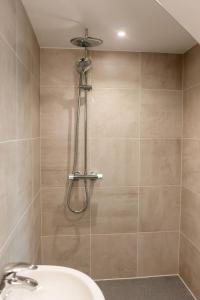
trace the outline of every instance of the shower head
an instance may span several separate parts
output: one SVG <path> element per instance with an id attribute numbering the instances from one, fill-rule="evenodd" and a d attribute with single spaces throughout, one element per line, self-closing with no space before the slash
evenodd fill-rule
<path id="1" fill-rule="evenodd" d="M 92 62 L 91 61 L 90 59 L 86 57 L 82 57 L 76 64 L 77 71 L 80 73 L 84 73 L 88 71 L 91 67 Z"/>
<path id="2" fill-rule="evenodd" d="M 78 37 L 71 39 L 71 43 L 76 46 L 85 48 L 94 47 L 101 45 L 104 42 L 100 39 L 91 37 L 88 36 L 88 30 L 86 27 L 85 32 L 85 36 L 83 37 Z"/>
<path id="3" fill-rule="evenodd" d="M 71 39 L 71 43 L 76 46 L 86 48 L 91 47 L 95 47 L 100 45 L 104 42 L 100 39 L 91 37 L 79 37 Z"/>

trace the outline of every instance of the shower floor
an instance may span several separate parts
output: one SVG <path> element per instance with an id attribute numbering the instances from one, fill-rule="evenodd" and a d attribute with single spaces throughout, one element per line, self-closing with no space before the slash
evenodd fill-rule
<path id="1" fill-rule="evenodd" d="M 135 279 L 113 280 L 97 281 L 97 283 L 101 289 L 104 295 L 106 300 L 194 300 L 194 299 L 188 290 L 184 285 L 178 276 L 171 276 L 169 277 L 146 278 L 144 279 Z"/>

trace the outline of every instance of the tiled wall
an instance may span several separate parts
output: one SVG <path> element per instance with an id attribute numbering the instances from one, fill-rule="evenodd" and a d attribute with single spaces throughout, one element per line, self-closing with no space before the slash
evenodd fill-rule
<path id="1" fill-rule="evenodd" d="M 19 0 L 0 0 L 0 188 L 0 271 L 7 262 L 32 261 L 37 259 L 40 243 L 40 201 L 39 197 L 40 183 L 40 141 L 39 136 L 40 132 L 39 127 L 39 47 L 23 7 Z"/>
<path id="2" fill-rule="evenodd" d="M 183 181 L 181 219 L 181 238 L 180 261 L 180 274 L 199 300 L 200 296 L 200 46 L 197 45 L 184 55 L 184 83 L 183 128 Z"/>
<path id="3" fill-rule="evenodd" d="M 122 52 L 91 52 L 93 66 L 89 81 L 93 84 L 93 90 L 89 97 L 89 158 L 90 170 L 96 170 L 104 174 L 104 179 L 95 183 L 91 193 L 91 207 L 83 214 L 77 216 L 64 211 L 63 205 L 67 175 L 71 172 L 73 153 L 75 87 L 77 82 L 75 64 L 81 54 L 79 50 L 41 49 L 41 114 L 42 214 L 42 255 L 43 263 L 69 266 L 80 269 L 95 278 L 114 278 L 157 275 L 178 273 L 178 261 L 180 214 L 181 145 L 182 119 L 182 56 L 169 54 L 146 54 Z M 79 200 L 83 198 L 83 190 L 80 186 L 75 188 L 74 199 Z"/>

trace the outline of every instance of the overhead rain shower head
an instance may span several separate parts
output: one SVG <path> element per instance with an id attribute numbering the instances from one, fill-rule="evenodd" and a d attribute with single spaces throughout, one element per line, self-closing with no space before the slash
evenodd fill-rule
<path id="1" fill-rule="evenodd" d="M 103 40 L 97 38 L 89 37 L 88 34 L 88 29 L 85 29 L 85 37 L 77 37 L 70 40 L 72 44 L 76 46 L 85 48 L 94 47 L 101 45 L 103 42 Z"/>
<path id="2" fill-rule="evenodd" d="M 76 46 L 86 48 L 91 47 L 95 47 L 100 45 L 104 42 L 100 39 L 91 37 L 79 37 L 71 39 L 71 43 Z"/>

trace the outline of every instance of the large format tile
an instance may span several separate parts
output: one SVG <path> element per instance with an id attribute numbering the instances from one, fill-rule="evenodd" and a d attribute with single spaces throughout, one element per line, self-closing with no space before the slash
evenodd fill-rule
<path id="1" fill-rule="evenodd" d="M 103 174 L 103 179 L 96 184 L 104 186 L 129 186 L 138 185 L 138 179 L 139 157 L 139 140 L 129 139 L 91 139 L 91 168 Z"/>
<path id="2" fill-rule="evenodd" d="M 17 187 L 17 193 L 16 197 L 19 204 L 19 208 L 23 211 L 27 205 L 31 202 L 32 198 L 32 173 L 32 150 L 31 141 L 22 141 L 16 143 L 16 157 Z"/>
<path id="3" fill-rule="evenodd" d="M 183 140 L 183 186 L 189 189 L 193 190 L 197 192 L 200 192 L 200 155 L 199 157 L 200 149 L 200 141 L 198 140 Z"/>
<path id="4" fill-rule="evenodd" d="M 178 254 L 179 234 L 175 232 L 161 232 L 159 233 L 140 233 L 139 237 L 138 254 L 139 272 L 138 276 L 152 276 L 157 275 L 178 274 Z"/>
<path id="5" fill-rule="evenodd" d="M 182 86 L 182 56 L 175 54 L 151 53 L 142 53 L 142 87 L 148 89 L 164 89 L 177 90 L 181 90 Z"/>
<path id="6" fill-rule="evenodd" d="M 180 187 L 140 187 L 139 211 L 139 231 L 145 232 L 162 231 L 168 231 L 179 230 L 180 216 Z"/>
<path id="7" fill-rule="evenodd" d="M 17 138 L 28 138 L 32 137 L 32 133 L 31 124 L 32 123 L 31 116 L 31 77 L 30 72 L 24 67 L 25 66 L 18 61 L 17 62 L 17 124 L 16 128 L 17 132 Z"/>
<path id="8" fill-rule="evenodd" d="M 178 91 L 156 91 L 146 90 L 142 92 L 141 109 L 141 137 L 152 138 L 181 138 L 182 118 L 182 93 Z"/>
<path id="9" fill-rule="evenodd" d="M 16 13 L 16 0 L 1 0 L 0 3 L 0 32 L 3 36 L 4 38 L 7 42 L 15 51 L 16 47 Z"/>
<path id="10" fill-rule="evenodd" d="M 45 138 L 41 140 L 41 154 L 42 182 L 44 185 L 63 186 L 65 185 L 67 178 L 67 174 L 72 173 L 72 167 L 73 163 L 74 155 L 73 149 L 74 147 L 72 139 L 70 140 L 58 138 L 54 139 Z M 83 164 L 84 151 L 83 150 L 83 140 L 79 140 L 79 149 L 78 162 L 77 171 L 83 172 L 84 165 Z M 90 160 L 88 154 L 88 165 Z M 89 148 L 88 151 L 89 153 Z"/>
<path id="11" fill-rule="evenodd" d="M 90 273 L 90 236 L 62 236 L 56 235 L 58 236 L 52 236 L 42 237 L 42 258 L 43 264 L 58 265 L 62 266 L 71 267 L 79 270 L 88 274 Z"/>
<path id="12" fill-rule="evenodd" d="M 16 263 L 20 261 L 31 262 L 34 260 L 36 249 L 38 250 L 40 243 L 40 214 L 39 199 L 39 195 L 38 198 L 30 205 L 21 219 L 18 223 L 11 235 L 9 237 L 6 243 L 0 250 L 0 271 L 7 264 L 11 262 Z"/>
<path id="13" fill-rule="evenodd" d="M 199 220 L 200 212 L 200 195 L 196 194 L 189 190 L 183 188 L 182 194 L 181 213 L 181 231 L 192 241 L 196 244 L 200 250 L 200 218 Z"/>
<path id="14" fill-rule="evenodd" d="M 100 52 L 94 51 L 91 55 L 93 60 L 92 83 L 94 87 L 103 88 L 139 88 L 139 53 L 121 52 L 115 52 L 115 53 L 104 51 L 106 52 Z"/>
<path id="15" fill-rule="evenodd" d="M 179 185 L 180 181 L 181 166 L 180 155 L 181 147 L 180 140 L 142 140 L 141 143 L 141 185 Z"/>
<path id="16" fill-rule="evenodd" d="M 129 187 L 125 188 L 119 188 L 96 188 L 92 200 L 92 208 L 91 212 L 92 224 L 92 233 L 124 233 L 137 232 L 138 203 L 138 189 Z"/>
<path id="17" fill-rule="evenodd" d="M 40 140 L 39 138 L 37 139 L 32 140 L 32 174 L 33 192 L 33 197 L 39 192 L 40 188 Z"/>
<path id="18" fill-rule="evenodd" d="M 66 205 L 66 188 L 46 188 L 42 189 L 42 235 L 71 235 L 90 234 L 90 211 L 89 207 L 85 212 L 81 214 L 77 214 L 71 213 Z M 71 201 L 72 207 L 80 209 L 84 203 L 84 190 L 79 188 L 75 188 L 72 192 L 71 197 Z"/>
<path id="19" fill-rule="evenodd" d="M 109 278 L 113 278 L 132 277 L 136 276 L 137 266 L 137 235 L 135 234 L 120 235 L 114 234 L 116 235 L 92 235 L 91 255 L 91 260 L 92 276 L 97 279 Z"/>
<path id="20" fill-rule="evenodd" d="M 200 46 L 198 45 L 195 46 L 184 54 L 184 88 L 188 88 L 195 85 L 200 83 Z"/>
<path id="21" fill-rule="evenodd" d="M 183 113 L 183 137 L 188 138 L 200 138 L 200 86 L 199 86 L 189 89 L 184 92 Z"/>
<path id="22" fill-rule="evenodd" d="M 46 87 L 42 87 L 41 90 L 41 137 L 62 138 L 66 139 L 73 134 L 74 130 L 74 123 L 75 93 L 76 95 L 74 88 L 68 88 Z"/>
<path id="23" fill-rule="evenodd" d="M 32 137 L 35 138 L 40 136 L 40 88 L 38 84 L 37 84 L 33 74 L 31 76 L 31 110 L 32 132 Z"/>
<path id="24" fill-rule="evenodd" d="M 18 203 L 18 200 L 16 196 L 16 144 L 13 142 L 9 143 L 1 143 L 0 146 L 0 187 L 1 185 L 0 194 L 0 208 L 1 206 L 0 213 L 0 248 L 7 238 L 11 230 L 15 225 L 19 217 L 22 212 L 21 207 Z"/>
<path id="25" fill-rule="evenodd" d="M 31 71 L 32 69 L 32 55 L 31 51 L 32 43 L 32 30 L 29 19 L 28 18 L 26 12 L 22 3 L 21 0 L 16 0 L 16 8 L 17 14 L 16 31 L 17 29 L 16 36 L 16 53 L 21 62 L 22 62 L 27 69 L 27 70 Z"/>
<path id="26" fill-rule="evenodd" d="M 101 138 L 105 137 L 124 138 L 137 138 L 139 133 L 138 115 L 139 109 L 139 94 L 138 90 L 128 89 L 119 89 L 94 89 L 93 96 L 89 103 L 89 133 L 92 138 L 98 137 Z"/>
<path id="27" fill-rule="evenodd" d="M 80 59 L 81 52 L 78 50 L 51 49 L 50 49 L 41 49 L 41 72 L 40 74 L 41 86 L 55 86 L 59 87 L 68 86 L 74 86 L 78 83 L 77 80 L 77 72 L 75 66 L 77 60 Z"/>
<path id="28" fill-rule="evenodd" d="M 64 187 L 66 184 L 66 180 L 70 172 L 66 169 L 61 170 L 57 169 L 41 169 L 41 182 L 42 186 L 60 187 Z"/>
<path id="29" fill-rule="evenodd" d="M 10 140 L 16 138 L 16 66 L 15 62 L 16 60 L 15 56 L 8 46 L 7 46 L 0 37 L 0 54 L 1 52 L 0 59 L 0 91 L 1 89 L 0 98 L 0 117 L 1 121 L 0 132 L 0 140 Z"/>
<path id="30" fill-rule="evenodd" d="M 197 298 L 198 300 L 200 296 L 200 287 L 199 283 L 200 279 L 200 252 L 183 236 L 181 236 L 180 257 L 180 275 L 187 284 Z"/>
<path id="31" fill-rule="evenodd" d="M 72 153 L 71 147 L 66 139 L 42 139 L 41 142 L 41 159 L 42 169 L 46 170 L 63 170 L 67 168 L 69 169 L 71 158 L 71 151 Z"/>

